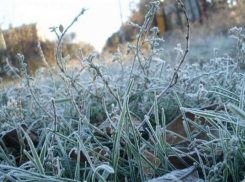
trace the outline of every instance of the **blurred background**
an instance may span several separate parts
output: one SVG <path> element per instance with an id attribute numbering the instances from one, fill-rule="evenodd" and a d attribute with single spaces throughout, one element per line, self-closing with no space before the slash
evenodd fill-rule
<path id="1" fill-rule="evenodd" d="M 69 30 L 63 40 L 63 55 L 69 54 L 72 60 L 76 59 L 79 47 L 87 55 L 95 50 L 104 56 L 111 55 L 116 52 L 119 46 L 124 54 L 126 42 L 134 42 L 139 29 L 138 29 L 127 24 L 127 20 L 142 25 L 147 11 L 145 5 L 149 4 L 150 0 L 68 0 L 70 1 L 62 0 L 0 0 L 0 76 L 6 76 L 4 68 L 6 61 L 6 56 L 13 66 L 18 67 L 18 63 L 16 57 L 17 53 L 23 54 L 28 65 L 28 71 L 32 74 L 43 65 L 37 47 L 37 43 L 41 41 L 41 46 L 48 63 L 53 65 L 55 61 L 54 56 L 54 49 L 57 38 L 54 32 L 50 32 L 50 27 L 58 27 L 61 25 L 66 28 L 80 12 L 83 7 L 88 9 Z M 235 26 L 240 27 L 244 27 L 245 23 L 245 0 L 182 0 L 185 5 L 191 24 L 190 52 L 188 58 L 188 62 L 204 62 L 214 55 L 212 51 L 215 47 L 219 49 L 220 54 L 228 53 L 231 46 L 228 39 L 228 30 Z M 178 6 L 175 0 L 161 0 L 160 6 L 151 25 L 159 28 L 159 36 L 164 38 L 165 42 L 161 47 L 165 49 L 167 54 L 173 50 L 177 43 L 184 43 L 185 30 L 186 24 L 184 14 Z"/>

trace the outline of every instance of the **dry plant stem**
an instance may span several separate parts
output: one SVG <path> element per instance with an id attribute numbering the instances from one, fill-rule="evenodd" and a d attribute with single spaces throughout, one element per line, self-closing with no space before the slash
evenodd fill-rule
<path id="1" fill-rule="evenodd" d="M 101 78 L 106 87 L 109 92 L 114 98 L 118 104 L 119 109 L 122 110 L 122 105 L 120 101 L 120 98 L 117 96 L 115 94 L 111 89 L 108 83 L 105 79 L 104 77 L 97 66 L 93 64 L 95 63 L 91 62 L 89 63 L 90 65 L 90 67 L 94 69 L 99 77 Z"/>
<path id="2" fill-rule="evenodd" d="M 174 71 L 173 75 L 169 84 L 158 96 L 157 94 L 157 101 L 172 87 L 177 83 L 178 77 L 178 72 L 185 59 L 187 54 L 189 50 L 189 45 L 190 29 L 190 25 L 188 16 L 186 10 L 182 1 L 183 0 L 176 0 L 178 3 L 180 7 L 184 13 L 187 23 L 187 29 L 186 42 L 186 46 L 184 54 L 178 66 Z M 154 109 L 154 103 L 148 112 L 146 116 L 149 117 L 152 113 Z M 146 119 L 145 118 L 138 128 L 138 130 L 146 123 Z"/>
<path id="3" fill-rule="evenodd" d="M 19 88 L 18 93 L 18 101 L 19 115 L 20 119 L 23 120 L 23 116 L 22 111 L 23 109 L 22 108 L 21 95 L 21 88 Z"/>
<path id="4" fill-rule="evenodd" d="M 55 140 L 55 133 L 57 130 L 57 117 L 55 103 L 54 99 L 52 99 L 52 104 L 54 111 L 54 132 L 52 136 L 51 143 L 51 148 L 54 144 Z"/>
<path id="5" fill-rule="evenodd" d="M 68 26 L 59 38 L 59 39 L 56 51 L 56 62 L 61 71 L 64 73 L 65 71 L 62 65 L 62 68 L 58 60 L 58 56 L 59 48 L 61 45 L 62 40 L 64 36 L 68 30 L 78 19 L 81 15 L 83 15 L 86 10 L 87 9 L 82 9 L 82 10 L 77 17 L 76 16 L 72 23 Z M 58 35 L 56 31 L 57 37 Z"/>
<path id="6" fill-rule="evenodd" d="M 154 16 L 150 16 L 152 17 L 147 17 L 147 19 L 142 26 L 142 27 L 137 38 L 136 45 L 136 56 L 138 59 L 138 61 L 142 70 L 144 74 L 146 74 L 145 71 L 144 66 L 142 64 L 141 59 L 139 55 L 141 49 L 144 44 L 145 38 L 148 32 Z M 153 8 L 148 12 L 151 12 L 151 14 L 155 14 L 156 9 L 155 7 Z M 140 40 L 142 37 L 142 41 L 141 46 L 139 46 Z"/>
<path id="7" fill-rule="evenodd" d="M 45 113 L 51 118 L 53 119 L 52 115 L 47 112 L 42 105 L 41 105 L 36 97 L 36 96 L 33 90 L 29 80 L 30 80 L 30 78 L 28 74 L 27 75 L 27 71 L 24 64 L 23 65 L 24 58 L 22 58 L 20 54 L 17 54 L 17 58 L 19 61 L 22 68 L 21 68 L 26 79 L 26 83 L 27 87 L 31 93 L 31 94 L 34 99 L 34 100 L 37 104 L 44 112 Z M 10 66 L 10 70 L 22 83 L 22 78 L 18 75 L 14 69 Z M 9 65 L 9 62 L 6 63 Z M 6 61 L 8 61 L 7 59 Z"/>
<path id="8" fill-rule="evenodd" d="M 41 105 L 36 97 L 36 96 L 33 91 L 31 87 L 30 90 L 32 96 L 37 104 L 44 112 L 45 113 L 51 118 L 53 119 L 52 115 L 47 112 L 42 105 Z"/>
<path id="9" fill-rule="evenodd" d="M 29 81 L 29 77 L 27 73 L 28 72 L 24 72 L 24 75 L 26 79 L 26 83 L 30 91 L 32 96 L 34 99 L 34 100 L 37 104 L 44 112 L 45 113 L 51 118 L 53 119 L 52 115 L 48 113 L 38 100 L 35 94 Z M 17 74 L 16 71 L 15 74 Z"/>
<path id="10" fill-rule="evenodd" d="M 218 70 L 216 71 L 205 73 L 204 73 L 195 77 L 194 77 L 188 81 L 188 85 L 192 84 L 195 80 L 206 75 L 210 75 L 215 74 L 220 72 L 225 73 L 225 71 Z"/>
<path id="11" fill-rule="evenodd" d="M 48 63 L 49 62 L 47 62 L 41 47 L 41 43 L 39 41 L 37 46 L 41 57 L 43 62 L 44 62 L 47 67 L 49 72 L 51 76 L 52 81 L 54 89 L 55 97 L 56 95 L 56 88 L 54 79 L 52 71 Z"/>
<path id="12" fill-rule="evenodd" d="M 54 131 L 53 129 L 54 133 L 53 132 L 50 145 L 51 149 L 54 145 L 55 139 L 55 133 L 57 130 L 57 117 L 55 104 L 55 100 L 53 98 L 52 100 L 52 104 L 54 111 Z M 44 161 L 44 163 L 45 165 L 50 156 L 49 153 L 48 153 Z"/>
<path id="13" fill-rule="evenodd" d="M 23 82 L 22 79 L 16 72 L 13 68 L 14 67 L 11 67 L 9 62 L 7 57 L 6 59 L 6 65 L 10 67 L 10 71 L 13 75 L 14 73 L 14 77 L 17 78 L 22 82 Z M 3 84 L 3 83 L 2 82 L 2 84 Z"/>
<path id="14" fill-rule="evenodd" d="M 63 66 L 63 64 L 60 64 L 59 54 L 61 58 L 62 57 L 61 52 L 61 50 L 59 50 L 61 46 L 62 41 L 64 36 L 70 27 L 77 21 L 80 16 L 84 14 L 84 12 L 88 9 L 83 8 L 82 10 L 77 17 L 76 16 L 70 25 L 69 25 L 61 35 L 60 37 L 56 31 L 56 29 L 54 29 L 54 31 L 58 38 L 58 44 L 56 48 L 56 52 L 55 57 L 56 63 L 58 66 L 60 70 L 65 76 L 71 80 L 72 85 L 79 94 L 79 90 L 77 89 L 75 84 L 76 82 L 77 77 L 74 78 L 76 79 L 74 79 L 68 75 L 67 76 L 66 70 Z M 81 71 L 84 69 L 79 70 Z"/>
<path id="15" fill-rule="evenodd" d="M 69 88 L 69 92 L 71 99 L 71 101 L 74 106 L 76 110 L 79 115 L 79 119 L 80 117 L 82 120 L 83 116 L 78 106 L 77 105 L 75 100 L 73 91 L 71 87 L 72 83 L 70 82 L 68 82 Z"/>

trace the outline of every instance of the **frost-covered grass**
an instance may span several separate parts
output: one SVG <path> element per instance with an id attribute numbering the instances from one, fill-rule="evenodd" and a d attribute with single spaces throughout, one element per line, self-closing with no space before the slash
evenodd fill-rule
<path id="1" fill-rule="evenodd" d="M 244 131 L 245 121 L 244 102 L 245 76 L 239 65 L 245 61 L 245 37 L 242 33 L 242 29 L 234 27 L 230 31 L 235 47 L 231 56 L 218 57 L 216 48 L 213 58 L 201 66 L 197 63 L 189 64 L 185 58 L 189 45 L 187 37 L 183 51 L 181 45 L 175 46 L 176 56 L 175 60 L 162 60 L 165 52 L 157 46 L 163 40 L 157 36 L 157 28 L 149 29 L 153 16 L 158 6 L 158 1 L 150 2 L 149 9 L 143 25 L 132 25 L 139 28 L 139 34 L 135 45 L 127 44 L 127 53 L 132 57 L 131 65 L 125 65 L 122 52 L 118 51 L 114 58 L 115 63 L 121 67 L 111 71 L 97 53 L 84 57 L 82 51 L 78 59 L 80 66 L 67 69 L 66 64 L 70 57 L 62 54 L 61 45 L 63 36 L 69 28 L 62 32 L 58 32 L 56 28 L 52 29 L 58 37 L 58 43 L 55 49 L 56 62 L 58 71 L 54 71 L 47 63 L 39 45 L 40 56 L 47 66 L 39 70 L 34 78 L 30 77 L 27 72 L 23 54 L 16 54 L 21 66 L 19 70 L 7 63 L 6 68 L 17 80 L 16 84 L 1 85 L 0 96 L 0 122 L 1 126 L 0 167 L 0 181 L 147 181 L 161 176 L 179 168 L 194 166 L 198 171 L 200 180 L 213 181 L 240 181 L 244 179 L 245 151 Z M 178 137 L 178 130 L 168 130 L 167 124 L 180 114 L 183 116 L 182 129 L 186 136 L 179 142 L 174 142 Z M 17 147 L 7 147 L 2 138 L 10 131 L 16 131 L 15 139 L 19 142 Z M 214 104 L 218 106 L 210 110 L 203 110 L 199 109 Z M 29 131 L 35 132 L 39 139 L 37 143 L 33 142 L 35 138 Z M 145 53 L 141 48 L 146 44 L 150 47 Z M 189 113 L 195 114 L 194 119 L 189 118 Z M 85 12 L 84 9 L 71 25 Z M 27 130 L 22 129 L 21 124 L 26 124 Z M 189 123 L 196 127 L 193 131 Z M 205 133 L 205 137 L 201 137 L 201 132 Z M 180 160 L 181 164 L 176 164 L 176 160 Z M 169 135 L 169 131 L 176 134 Z M 184 160 L 183 156 L 191 160 Z M 204 118 L 205 124 L 201 123 Z"/>

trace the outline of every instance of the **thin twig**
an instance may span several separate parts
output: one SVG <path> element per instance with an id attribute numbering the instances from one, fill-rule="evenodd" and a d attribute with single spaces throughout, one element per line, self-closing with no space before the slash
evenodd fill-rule
<path id="1" fill-rule="evenodd" d="M 83 15 L 86 10 L 86 9 L 83 8 L 82 10 L 77 17 L 75 17 L 73 21 L 65 30 L 59 38 L 58 43 L 56 50 L 56 62 L 58 66 L 63 73 L 65 73 L 65 71 L 62 65 L 61 66 L 58 60 L 58 53 L 60 52 L 59 49 L 60 46 L 63 38 L 66 33 L 71 26 L 76 22 L 81 15 Z"/>
<path id="2" fill-rule="evenodd" d="M 49 72 L 51 77 L 54 89 L 55 97 L 56 95 L 56 87 L 54 77 L 51 69 L 45 57 L 41 47 L 41 43 L 39 41 L 37 46 L 42 60 L 48 69 Z"/>
<path id="3" fill-rule="evenodd" d="M 180 61 L 179 65 L 177 67 L 174 71 L 173 75 L 169 84 L 158 96 L 157 94 L 157 101 L 172 87 L 177 83 L 178 77 L 178 72 L 185 59 L 187 54 L 189 50 L 189 45 L 190 29 L 190 25 L 188 16 L 186 10 L 182 1 L 183 0 L 175 0 L 179 3 L 178 4 L 182 10 L 185 16 L 187 24 L 187 34 L 185 38 L 186 38 L 186 46 L 184 54 L 181 60 Z M 147 114 L 145 118 L 147 118 L 151 115 L 154 109 L 154 104 L 155 106 L 154 102 L 152 106 L 150 109 Z M 146 119 L 143 120 L 143 121 L 138 128 L 138 130 L 146 123 Z"/>
<path id="4" fill-rule="evenodd" d="M 148 13 L 145 18 L 145 20 L 140 31 L 136 41 L 136 56 L 138 60 L 140 66 L 145 76 L 146 74 L 145 69 L 141 61 L 140 55 L 139 54 L 142 47 L 145 41 L 146 36 L 149 30 L 154 17 L 154 15 L 157 9 L 157 4 L 155 4 L 159 2 L 152 2 L 152 5 Z M 140 43 L 140 39 L 141 41 L 141 46 L 139 45 Z"/>
<path id="5" fill-rule="evenodd" d="M 119 96 L 114 93 L 110 87 L 108 82 L 103 75 L 100 70 L 98 66 L 95 65 L 92 61 L 93 60 L 89 61 L 89 63 L 90 67 L 94 69 L 99 77 L 101 78 L 106 87 L 109 92 L 113 97 L 116 101 L 120 110 L 122 110 L 122 104 L 121 104 Z"/>
<path id="6" fill-rule="evenodd" d="M 54 112 L 54 132 L 52 136 L 51 143 L 51 148 L 54 144 L 55 140 L 55 134 L 57 131 L 57 117 L 55 104 L 55 100 L 53 98 L 52 100 L 52 104 Z"/>
<path id="7" fill-rule="evenodd" d="M 206 75 L 208 76 L 214 74 L 221 72 L 224 73 L 227 71 L 216 70 L 216 71 L 204 73 L 195 77 L 194 77 L 189 80 L 188 81 L 188 85 L 191 84 L 197 79 Z"/>
<path id="8" fill-rule="evenodd" d="M 55 103 L 54 97 L 51 101 L 52 101 L 52 105 L 54 110 L 54 119 L 53 117 L 54 121 L 54 126 L 53 130 L 54 134 L 53 132 L 50 145 L 50 148 L 51 150 L 54 145 L 55 139 L 55 134 L 57 131 L 57 117 Z M 43 166 L 44 165 L 45 165 L 48 160 L 50 156 L 49 152 L 45 158 Z"/>

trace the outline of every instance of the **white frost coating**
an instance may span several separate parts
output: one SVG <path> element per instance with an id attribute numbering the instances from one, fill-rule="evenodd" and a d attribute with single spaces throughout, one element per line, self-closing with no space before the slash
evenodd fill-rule
<path id="1" fill-rule="evenodd" d="M 76 149 L 75 147 L 71 149 L 68 155 L 70 159 L 72 157 L 70 157 L 72 152 L 74 151 L 76 155 L 77 153 L 77 147 Z"/>
<path id="2" fill-rule="evenodd" d="M 170 173 L 166 174 L 163 176 L 146 181 L 148 182 L 198 182 L 204 181 L 199 179 L 198 170 L 197 172 L 196 166 L 191 166 L 191 167 L 181 170 L 175 170 Z"/>

